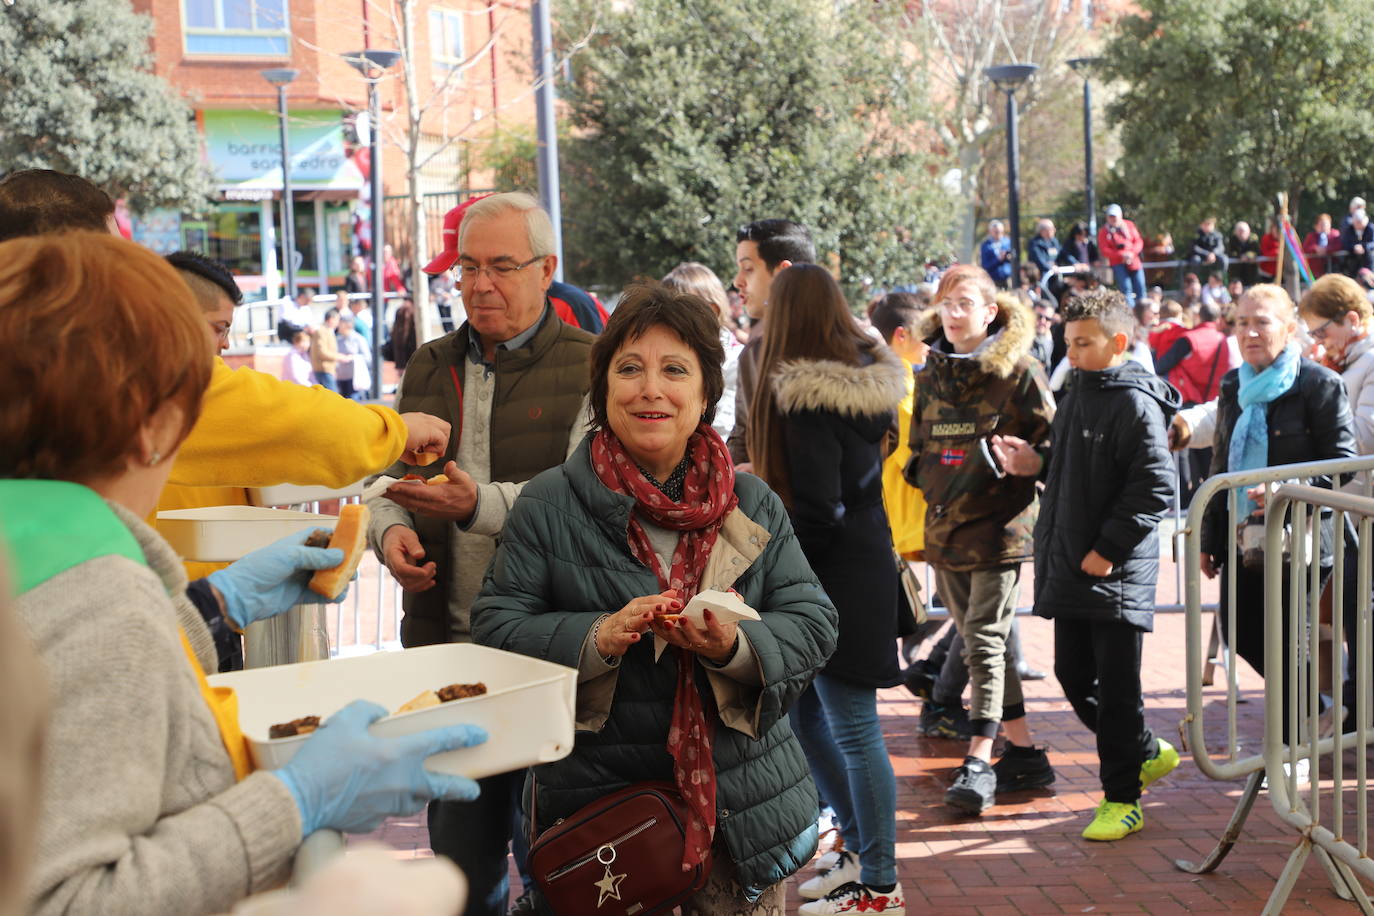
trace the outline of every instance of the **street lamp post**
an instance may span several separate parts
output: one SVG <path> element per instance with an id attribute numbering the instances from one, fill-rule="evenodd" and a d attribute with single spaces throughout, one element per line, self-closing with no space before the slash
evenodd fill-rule
<path id="1" fill-rule="evenodd" d="M 294 300 L 297 290 L 295 260 L 295 243 L 293 201 L 290 166 L 290 152 L 288 134 L 286 87 L 298 77 L 298 70 L 286 68 L 274 68 L 261 71 L 261 75 L 276 88 L 278 96 L 278 108 L 282 177 L 282 245 L 283 259 L 286 275 L 286 294 Z"/>
<path id="2" fill-rule="evenodd" d="M 373 327 L 370 335 L 373 365 L 371 398 L 376 400 L 381 398 L 381 340 L 385 327 L 385 310 L 383 284 L 384 265 L 381 254 L 384 246 L 382 163 L 380 145 L 380 104 L 376 86 L 386 73 L 401 57 L 400 51 L 369 49 L 346 54 L 346 60 L 362 74 L 368 85 L 370 189 L 371 202 L 372 298 Z"/>
<path id="3" fill-rule="evenodd" d="M 562 280 L 564 266 L 561 224 L 561 195 L 558 165 L 559 161 L 556 123 L 552 41 L 549 10 L 550 0 L 533 0 L 531 8 L 533 31 L 533 47 L 537 88 L 535 94 L 538 142 L 537 165 L 541 202 L 550 216 L 554 237 L 554 253 L 557 257 L 554 279 Z"/>
<path id="4" fill-rule="evenodd" d="M 1083 114 L 1086 203 L 1090 236 L 1095 238 L 1097 230 L 1093 156 L 1092 111 L 1092 100 L 1090 82 L 1091 69 L 1103 59 L 1099 57 L 1082 57 L 1068 60 L 1068 65 L 1083 78 Z"/>
<path id="5" fill-rule="evenodd" d="M 990 67 L 983 71 L 998 89 L 1007 94 L 1007 150 L 1009 197 L 1009 215 L 1013 263 L 1018 269 L 1021 262 L 1019 196 L 1019 164 L 1017 107 L 1014 92 L 1039 69 L 1035 64 L 1009 64 Z"/>

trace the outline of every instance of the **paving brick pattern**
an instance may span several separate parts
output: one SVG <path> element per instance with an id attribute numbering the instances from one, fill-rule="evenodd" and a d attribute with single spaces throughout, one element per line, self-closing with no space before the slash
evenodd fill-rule
<path id="1" fill-rule="evenodd" d="M 1013 914 L 1259 914 L 1297 837 L 1277 820 L 1267 794 L 1260 795 L 1241 841 L 1216 873 L 1198 877 L 1175 869 L 1173 859 L 1205 857 L 1224 828 L 1240 794 L 1241 783 L 1215 783 L 1201 774 L 1186 754 L 1180 768 L 1145 794 L 1145 829 L 1115 844 L 1090 843 L 1079 836 L 1100 798 L 1094 741 L 1079 723 L 1052 678 L 1025 684 L 1029 717 L 1038 742 L 1048 744 L 1058 778 L 1053 788 L 1013 795 L 978 818 L 962 818 L 942 804 L 942 794 L 953 770 L 962 760 L 962 743 L 915 737 L 920 704 L 901 688 L 880 692 L 880 705 L 885 735 L 898 779 L 897 856 L 909 913 L 945 916 L 1009 916 Z M 1178 724 L 1185 712 L 1183 615 L 1163 614 L 1146 640 L 1144 682 L 1149 725 L 1178 745 Z M 1284 912 L 1354 913 L 1354 907 L 1335 898 L 1313 858 L 1304 871 Z M 395 848 L 400 857 L 430 856 L 421 818 L 392 820 L 372 837 Z M 1052 624 L 1024 616 L 1021 630 L 1028 658 L 1036 667 L 1052 667 Z M 1262 694 L 1259 679 L 1246 669 L 1239 682 L 1249 702 L 1241 706 L 1241 734 L 1259 737 Z M 1224 695 L 1220 686 L 1209 691 L 1217 724 L 1224 728 Z M 789 891 L 789 914 L 799 906 L 795 878 Z"/>

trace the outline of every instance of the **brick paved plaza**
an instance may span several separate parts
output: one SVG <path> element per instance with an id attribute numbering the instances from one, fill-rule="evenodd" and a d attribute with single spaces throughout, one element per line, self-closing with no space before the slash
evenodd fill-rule
<path id="1" fill-rule="evenodd" d="M 1175 869 L 1173 859 L 1204 857 L 1224 827 L 1240 793 L 1241 783 L 1215 783 L 1201 774 L 1186 755 L 1180 769 L 1146 793 L 1146 829 L 1115 844 L 1091 844 L 1078 836 L 1100 798 L 1093 741 L 1077 720 L 1052 679 L 1026 683 L 1028 710 L 1037 741 L 1048 744 L 1059 779 L 1052 789 L 1022 793 L 977 819 L 963 819 L 942 804 L 942 793 L 963 752 L 961 743 L 915 737 L 920 704 L 900 687 L 879 694 L 885 729 L 898 780 L 898 854 L 901 879 L 908 896 L 908 913 L 947 916 L 1010 916 L 1014 914 L 1256 914 L 1260 912 L 1297 837 L 1276 819 L 1267 794 L 1261 793 L 1240 843 L 1216 873 L 1198 877 Z M 1144 682 L 1149 723 L 1157 732 L 1178 744 L 1177 726 L 1185 711 L 1183 614 L 1159 614 L 1155 633 L 1146 638 Z M 1354 913 L 1354 907 L 1334 897 L 1316 860 L 1310 860 L 1284 912 Z M 405 857 L 430 856 L 421 819 L 395 820 L 373 835 Z M 1046 670 L 1052 663 L 1052 627 L 1048 621 L 1023 616 L 1022 634 L 1029 661 Z M 1262 695 L 1258 678 L 1243 668 L 1240 685 L 1250 702 L 1242 706 L 1241 732 L 1258 738 Z M 1224 704 L 1221 687 L 1210 690 L 1214 703 Z M 792 888 L 788 913 L 794 913 L 799 900 Z"/>

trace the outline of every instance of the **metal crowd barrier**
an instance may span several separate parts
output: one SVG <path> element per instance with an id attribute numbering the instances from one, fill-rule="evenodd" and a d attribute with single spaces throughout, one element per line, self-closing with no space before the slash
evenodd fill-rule
<path id="1" fill-rule="evenodd" d="M 1142 260 L 1141 267 L 1147 278 L 1147 286 L 1160 285 L 1167 292 L 1176 292 L 1182 289 L 1184 279 L 1188 273 L 1196 273 L 1205 284 L 1207 273 L 1218 272 L 1217 265 L 1191 261 L 1186 258 L 1176 258 L 1170 260 L 1148 261 Z M 1343 273 L 1350 255 L 1346 252 L 1337 252 L 1333 254 L 1307 256 L 1308 264 L 1315 269 L 1319 267 L 1321 273 Z M 1259 260 L 1228 257 L 1228 270 L 1222 275 L 1234 277 L 1237 268 L 1247 266 L 1256 272 L 1254 282 L 1259 282 L 1258 271 Z M 1041 280 L 1041 290 L 1049 295 L 1048 281 L 1051 277 L 1067 275 L 1076 271 L 1076 265 L 1055 265 L 1054 269 L 1045 273 Z M 1111 267 L 1095 267 L 1090 271 L 1100 282 L 1107 283 L 1112 279 Z M 1172 272 L 1173 279 L 1171 287 L 1157 281 L 1167 272 Z"/>
<path id="2" fill-rule="evenodd" d="M 1209 478 L 1195 491 L 1183 533 L 1184 553 L 1187 711 L 1178 731 L 1199 770 L 1213 780 L 1247 780 L 1236 809 L 1216 846 L 1203 861 L 1175 860 L 1178 868 L 1198 875 L 1215 869 L 1235 845 L 1264 782 L 1265 754 L 1256 752 L 1243 756 L 1237 705 L 1244 701 L 1237 687 L 1236 618 L 1236 562 L 1227 562 L 1222 583 L 1227 616 L 1226 639 L 1219 648 L 1225 664 L 1225 745 L 1214 754 L 1207 742 L 1206 700 L 1202 691 L 1211 681 L 1207 676 L 1217 650 L 1216 619 L 1210 633 L 1212 649 L 1204 639 L 1201 560 L 1202 515 L 1215 494 L 1264 485 L 1269 505 L 1273 508 L 1274 490 L 1289 481 L 1358 474 L 1366 496 L 1370 495 L 1368 471 L 1374 470 L 1374 455 L 1347 459 L 1311 462 L 1223 474 Z M 1236 557 L 1237 499 L 1226 494 L 1227 557 Z M 1339 894 L 1346 882 L 1333 866 L 1327 866 Z M 1312 487 L 1327 500 L 1346 499 L 1348 495 Z M 1336 563 L 1342 564 L 1341 526 L 1337 526 Z M 1270 510 L 1269 521 L 1282 527 L 1281 513 Z M 1260 746 L 1260 735 L 1245 736 L 1252 746 Z M 1273 677 L 1265 687 L 1278 689 L 1282 679 Z M 1283 593 L 1267 586 L 1270 601 Z M 1280 663 L 1265 665 L 1270 672 L 1281 670 Z M 1344 565 L 1336 566 L 1336 589 Z M 1371 549 L 1367 538 L 1362 538 L 1361 551 Z M 1340 605 L 1333 603 L 1333 619 L 1340 614 Z M 1313 524 L 1314 537 L 1320 537 L 1320 525 Z M 1333 746 L 1329 740 L 1320 745 L 1324 752 Z M 1319 857 L 1325 866 L 1332 860 L 1324 855 Z M 1312 577 L 1320 576 L 1315 562 Z M 1265 562 L 1276 562 L 1270 552 Z M 1279 651 L 1271 641 L 1268 651 Z M 1320 589 L 1312 596 L 1315 605 Z M 1369 585 L 1367 570 L 1363 582 Z"/>
<path id="3" fill-rule="evenodd" d="M 234 310 L 234 318 L 230 331 L 231 346 L 235 348 L 250 348 L 256 346 L 278 344 L 289 347 L 291 341 L 279 341 L 277 334 L 281 306 L 288 300 L 280 299 L 267 299 L 243 303 Z M 386 313 L 383 324 L 390 328 L 398 302 L 410 296 L 397 292 L 388 292 L 383 295 Z M 337 293 L 313 295 L 311 304 L 318 317 L 334 305 Z M 350 300 L 362 299 L 370 303 L 373 296 L 370 292 L 347 294 Z"/>
<path id="4" fill-rule="evenodd" d="M 1317 487 L 1285 484 L 1274 494 L 1265 522 L 1265 736 L 1262 748 L 1270 798 L 1277 815 L 1300 834 L 1296 845 L 1262 913 L 1278 916 L 1309 856 L 1316 853 L 1340 897 L 1354 901 L 1363 914 L 1374 914 L 1374 906 L 1356 875 L 1374 883 L 1374 863 L 1369 857 L 1368 793 L 1368 753 L 1374 733 L 1370 726 L 1371 535 L 1374 534 L 1374 499 Z M 1322 726 L 1322 659 L 1317 634 L 1320 628 L 1322 582 L 1317 563 L 1308 563 L 1320 550 L 1320 524 L 1310 524 L 1310 538 L 1292 534 L 1287 559 L 1290 588 L 1285 595 L 1285 532 L 1309 532 L 1309 517 L 1315 521 L 1324 509 L 1333 512 L 1336 531 L 1343 529 L 1346 514 L 1358 519 L 1359 537 L 1357 588 L 1360 599 L 1356 618 L 1356 656 L 1367 660 L 1357 668 L 1355 730 L 1343 735 L 1344 665 L 1342 664 L 1344 551 L 1336 549 L 1333 573 L 1330 737 Z M 1309 760 L 1312 772 L 1305 799 L 1299 784 L 1299 760 Z M 1316 770 L 1327 756 L 1333 788 L 1323 792 Z M 1354 787 L 1346 780 L 1344 753 L 1348 747 L 1355 752 Z M 1287 746 L 1282 740 L 1284 704 L 1287 702 Z M 1353 836 L 1346 833 L 1353 795 Z M 1284 625 L 1288 627 L 1289 651 L 1284 658 Z M 1283 619 L 1287 599 L 1288 620 Z"/>

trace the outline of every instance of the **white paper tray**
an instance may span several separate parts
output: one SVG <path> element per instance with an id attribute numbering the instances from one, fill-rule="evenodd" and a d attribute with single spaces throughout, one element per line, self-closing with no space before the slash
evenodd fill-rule
<path id="1" fill-rule="evenodd" d="M 321 486 L 301 486 L 285 484 L 268 487 L 248 489 L 249 499 L 254 506 L 265 507 L 297 505 L 362 495 L 365 480 L 360 480 L 338 489 Z"/>
<path id="2" fill-rule="evenodd" d="M 286 764 L 310 735 L 268 740 L 269 726 L 316 714 L 323 720 L 355 699 L 367 699 L 393 711 L 422 692 L 455 683 L 485 683 L 489 693 L 383 719 L 370 726 L 374 736 L 393 737 L 464 722 L 484 727 L 490 736 L 484 744 L 430 756 L 428 768 L 474 779 L 561 759 L 572 752 L 577 670 L 521 655 L 469 644 L 445 644 L 343 659 L 247 670 L 210 676 L 210 684 L 237 690 L 240 724 L 258 768 L 272 769 Z"/>
<path id="3" fill-rule="evenodd" d="M 158 513 L 159 531 L 184 560 L 204 562 L 230 562 L 299 530 L 320 527 L 332 529 L 337 522 L 336 517 L 289 510 L 281 510 L 244 506 L 215 507 L 162 511 Z"/>

